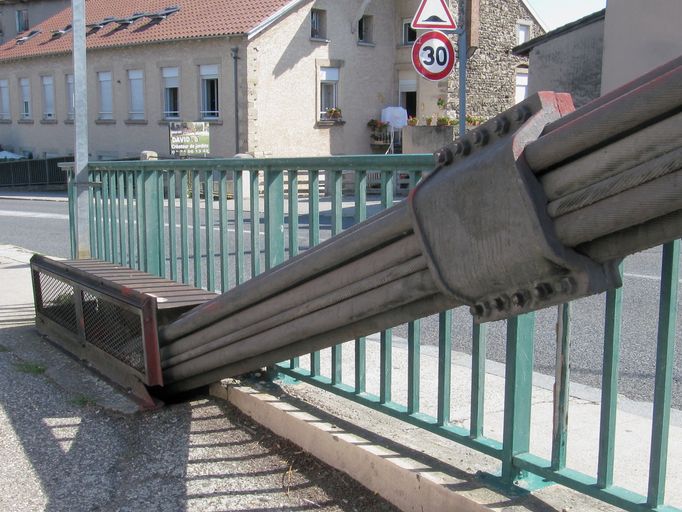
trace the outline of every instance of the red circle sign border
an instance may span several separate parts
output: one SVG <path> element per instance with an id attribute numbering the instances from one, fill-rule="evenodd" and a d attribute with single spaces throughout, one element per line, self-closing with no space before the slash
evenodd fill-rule
<path id="1" fill-rule="evenodd" d="M 423 33 L 413 44 L 412 53 L 412 63 L 417 72 L 425 78 L 432 81 L 439 81 L 448 76 L 454 67 L 455 61 L 455 53 L 453 44 L 445 33 L 435 30 Z M 431 39 L 438 39 L 446 45 L 451 57 L 450 62 L 445 69 L 438 73 L 432 73 L 423 66 L 419 58 L 419 54 L 422 46 Z"/>

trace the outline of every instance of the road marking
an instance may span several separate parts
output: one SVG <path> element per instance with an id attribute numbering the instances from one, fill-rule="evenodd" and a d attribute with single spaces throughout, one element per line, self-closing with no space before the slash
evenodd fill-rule
<path id="1" fill-rule="evenodd" d="M 658 281 L 660 281 L 660 276 L 655 276 L 642 274 L 628 273 L 623 273 L 624 277 L 636 278 L 643 279 Z M 682 279 L 681 278 L 678 282 L 682 284 Z"/>
<path id="2" fill-rule="evenodd" d="M 57 214 L 34 212 L 26 212 L 7 210 L 0 210 L 0 216 L 10 217 L 33 218 L 49 219 L 68 220 L 68 215 L 64 214 Z"/>

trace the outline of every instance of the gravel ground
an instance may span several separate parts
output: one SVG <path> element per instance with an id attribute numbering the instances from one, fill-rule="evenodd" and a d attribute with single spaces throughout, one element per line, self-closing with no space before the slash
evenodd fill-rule
<path id="1" fill-rule="evenodd" d="M 394 511 L 394 507 L 347 476 L 331 468 L 253 422 L 227 403 L 203 396 L 155 410 L 127 414 L 100 405 L 103 385 L 100 380 L 96 394 L 91 384 L 74 387 L 72 375 L 64 388 L 60 383 L 59 372 L 50 371 L 55 368 L 82 369 L 84 382 L 92 382 L 92 375 L 58 350 L 39 338 L 31 326 L 0 328 L 0 461 L 0 510 L 15 511 L 156 511 L 203 510 L 246 511 L 296 510 L 347 511 Z"/>

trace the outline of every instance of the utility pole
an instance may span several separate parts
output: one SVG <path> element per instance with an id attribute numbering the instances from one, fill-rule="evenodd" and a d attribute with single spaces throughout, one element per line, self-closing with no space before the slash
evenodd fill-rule
<path id="1" fill-rule="evenodd" d="M 79 259 L 90 258 L 89 221 L 89 199 L 88 195 L 89 183 L 87 165 L 88 167 L 88 120 L 86 54 L 86 43 L 85 0 L 72 0 L 73 53 L 74 75 L 75 137 L 75 173 L 77 212 L 76 217 L 77 251 L 75 257 Z"/>

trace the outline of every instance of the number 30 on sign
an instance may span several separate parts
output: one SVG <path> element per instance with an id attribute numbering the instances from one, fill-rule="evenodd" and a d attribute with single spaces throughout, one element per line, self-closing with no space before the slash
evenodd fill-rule
<path id="1" fill-rule="evenodd" d="M 423 34 L 414 42 L 412 50 L 412 61 L 416 71 L 428 80 L 439 81 L 448 76 L 454 67 L 455 59 L 455 54 L 453 46 L 450 40 L 444 33 L 437 31 L 430 31 Z"/>

